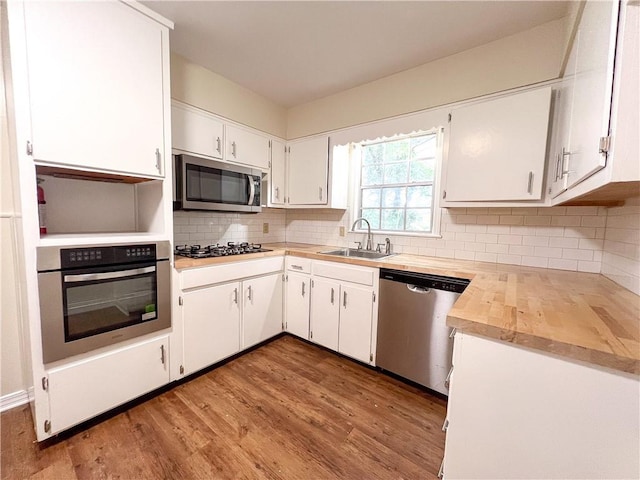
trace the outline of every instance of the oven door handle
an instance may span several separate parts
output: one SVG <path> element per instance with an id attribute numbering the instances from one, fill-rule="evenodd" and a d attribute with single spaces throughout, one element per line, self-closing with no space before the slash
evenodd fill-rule
<path id="1" fill-rule="evenodd" d="M 114 279 L 127 277 L 156 272 L 156 266 L 150 266 L 148 267 L 111 272 L 70 275 L 64 275 L 64 282 L 68 283 L 89 281 Z"/>
<path id="2" fill-rule="evenodd" d="M 248 174 L 247 173 L 247 177 L 249 182 L 249 198 L 248 205 L 251 206 L 253 205 L 255 194 L 255 189 L 254 178 L 252 175 Z"/>

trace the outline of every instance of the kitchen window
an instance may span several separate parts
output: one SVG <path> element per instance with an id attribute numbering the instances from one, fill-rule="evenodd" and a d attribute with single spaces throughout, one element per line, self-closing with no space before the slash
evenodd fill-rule
<path id="1" fill-rule="evenodd" d="M 434 234 L 435 214 L 434 197 L 436 176 L 440 151 L 439 131 L 429 131 L 377 141 L 360 143 L 355 150 L 355 159 L 359 164 L 359 184 L 357 190 L 357 217 L 363 217 L 369 221 L 372 230 L 394 233 Z"/>

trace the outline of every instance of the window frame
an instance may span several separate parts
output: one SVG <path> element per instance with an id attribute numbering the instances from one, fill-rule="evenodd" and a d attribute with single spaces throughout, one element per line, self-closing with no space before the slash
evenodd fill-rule
<path id="1" fill-rule="evenodd" d="M 440 231 L 441 209 L 439 205 L 442 164 L 442 160 L 444 153 L 444 128 L 437 127 L 431 129 L 414 131 L 409 134 L 398 134 L 388 137 L 382 137 L 370 140 L 366 140 L 352 144 L 351 156 L 352 170 L 352 180 L 351 184 L 353 188 L 352 195 L 351 224 L 360 217 L 362 192 L 361 178 L 362 174 L 362 146 L 370 144 L 391 142 L 402 139 L 435 134 L 436 142 L 436 152 L 434 160 L 434 174 L 432 183 L 431 232 L 399 230 L 388 230 L 371 228 L 371 233 L 390 236 L 407 236 L 441 238 Z M 404 187 L 424 185 L 429 182 L 420 182 L 412 183 L 408 182 L 400 184 L 382 184 L 370 187 L 380 189 L 393 186 Z M 366 222 L 359 222 L 355 229 L 351 229 L 349 233 L 367 233 Z M 406 203 L 401 207 L 404 211 L 406 226 L 406 214 L 407 208 Z"/>

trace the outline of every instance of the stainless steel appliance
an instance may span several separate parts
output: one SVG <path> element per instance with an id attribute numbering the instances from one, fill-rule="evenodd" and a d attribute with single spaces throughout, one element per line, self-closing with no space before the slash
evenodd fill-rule
<path id="1" fill-rule="evenodd" d="M 203 159 L 183 154 L 174 156 L 174 210 L 205 210 L 256 213 L 261 212 L 261 196 L 262 174 L 260 170 L 212 160 Z"/>
<path id="2" fill-rule="evenodd" d="M 37 252 L 37 261 L 42 333 L 43 361 L 48 363 L 166 328 L 171 327 L 170 288 L 170 261 L 171 248 L 169 242 L 119 245 L 93 245 L 66 247 L 38 247 Z"/>
<path id="3" fill-rule="evenodd" d="M 446 325 L 446 317 L 452 305 L 470 282 L 464 279 L 385 269 L 380 269 L 379 306 L 376 364 L 383 369 L 401 376 L 443 394 L 448 394 L 448 387 L 445 383 L 452 364 L 452 341 L 449 337 L 450 330 Z"/>
<path id="4" fill-rule="evenodd" d="M 201 247 L 200 245 L 182 245 L 176 246 L 174 252 L 176 255 L 183 256 L 190 258 L 205 258 L 247 254 L 252 253 L 269 252 L 269 249 L 263 249 L 261 244 L 256 244 L 245 242 L 240 243 L 232 242 L 228 242 L 226 246 L 218 244 Z"/>

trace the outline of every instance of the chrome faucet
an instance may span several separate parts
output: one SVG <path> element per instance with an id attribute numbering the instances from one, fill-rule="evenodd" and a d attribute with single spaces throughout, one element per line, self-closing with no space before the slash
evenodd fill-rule
<path id="1" fill-rule="evenodd" d="M 355 226 L 360 222 L 366 222 L 367 226 L 367 238 L 366 245 L 365 249 L 371 251 L 372 249 L 373 239 L 372 237 L 370 224 L 368 220 L 362 217 L 358 217 L 354 222 L 350 230 L 354 230 Z"/>

